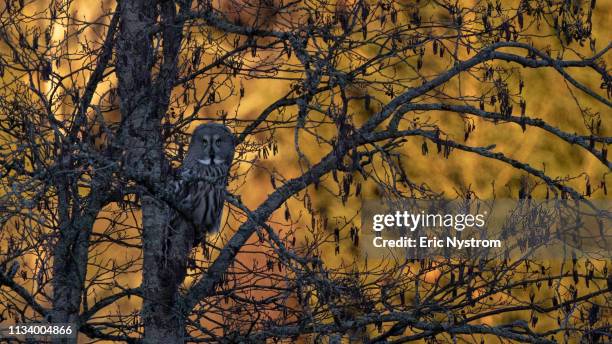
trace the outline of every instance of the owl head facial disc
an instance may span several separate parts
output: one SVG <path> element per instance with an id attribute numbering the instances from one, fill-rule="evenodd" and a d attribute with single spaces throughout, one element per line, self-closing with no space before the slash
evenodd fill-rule
<path id="1" fill-rule="evenodd" d="M 186 161 L 192 166 L 196 165 L 209 166 L 217 166 L 221 165 L 230 166 L 233 158 L 235 145 L 235 137 L 227 127 L 221 124 L 213 123 L 207 123 L 201 125 L 196 128 L 192 135 L 191 141 Z"/>

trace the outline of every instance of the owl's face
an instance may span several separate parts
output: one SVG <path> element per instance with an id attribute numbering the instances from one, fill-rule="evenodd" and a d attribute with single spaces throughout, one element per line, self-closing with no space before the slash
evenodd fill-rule
<path id="1" fill-rule="evenodd" d="M 235 144 L 235 138 L 228 128 L 223 125 L 214 123 L 207 123 L 197 127 L 192 136 L 190 147 L 188 152 L 187 161 L 192 163 L 206 166 L 217 165 L 223 165 L 230 166 L 233 159 Z"/>

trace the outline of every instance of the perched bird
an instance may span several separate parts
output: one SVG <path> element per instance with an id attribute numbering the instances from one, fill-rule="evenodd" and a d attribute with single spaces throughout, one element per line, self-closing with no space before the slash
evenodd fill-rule
<path id="1" fill-rule="evenodd" d="M 234 136 L 226 126 L 214 123 L 207 123 L 197 127 L 193 133 L 187 154 L 179 170 L 180 180 L 177 184 L 176 189 L 181 207 L 190 211 L 189 215 L 193 232 L 193 247 L 203 242 L 207 233 L 215 232 L 219 230 L 224 201 L 225 191 L 227 185 L 229 170 L 233 159 L 236 141 Z M 180 221 L 185 221 L 185 216 L 176 215 L 171 222 L 171 227 L 178 228 Z"/>

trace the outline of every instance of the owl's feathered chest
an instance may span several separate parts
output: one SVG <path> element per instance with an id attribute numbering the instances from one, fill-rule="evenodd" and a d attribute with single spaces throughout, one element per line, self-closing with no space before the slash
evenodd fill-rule
<path id="1" fill-rule="evenodd" d="M 227 183 L 227 168 L 222 165 L 202 165 L 189 168 L 185 168 L 180 171 L 180 180 L 177 184 L 176 192 L 180 193 L 183 201 L 188 201 L 195 196 L 210 193 L 218 194 L 224 191 Z"/>
<path id="2" fill-rule="evenodd" d="M 212 232 L 218 230 L 218 221 L 221 215 L 224 200 L 225 190 L 227 183 L 228 168 L 223 165 L 209 165 L 200 164 L 190 167 L 186 166 L 179 171 L 179 179 L 176 183 L 175 189 L 177 198 L 183 207 L 190 209 L 192 216 L 192 221 L 201 228 L 198 229 L 204 232 Z M 197 238 L 202 235 L 196 235 Z"/>
<path id="3" fill-rule="evenodd" d="M 224 165 L 210 165 L 196 164 L 198 165 L 184 167 L 179 171 L 180 183 L 184 186 L 194 185 L 198 183 L 209 184 L 215 187 L 225 188 L 227 182 L 228 168 Z"/>

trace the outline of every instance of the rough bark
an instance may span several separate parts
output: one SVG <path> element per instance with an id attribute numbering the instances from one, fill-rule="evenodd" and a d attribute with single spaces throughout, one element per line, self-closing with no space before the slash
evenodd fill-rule
<path id="1" fill-rule="evenodd" d="M 53 309 L 50 320 L 54 323 L 69 323 L 79 325 L 80 307 L 84 289 L 84 285 L 87 269 L 89 242 L 94 221 L 99 210 L 99 204 L 93 204 L 82 213 L 76 214 L 72 217 L 63 217 L 59 238 L 54 250 L 53 269 Z M 67 343 L 69 339 L 64 339 L 58 342 Z"/>
<path id="2" fill-rule="evenodd" d="M 142 201 L 143 217 L 143 244 L 144 260 L 143 283 L 143 308 L 141 313 L 144 326 L 144 343 L 183 343 L 184 318 L 177 309 L 179 298 L 179 286 L 182 281 L 181 274 L 176 274 L 177 270 L 184 269 L 184 267 L 175 265 L 179 261 L 173 257 L 168 257 L 168 250 L 166 246 L 170 244 L 167 231 L 168 226 L 168 210 L 151 197 L 145 196 Z"/>
<path id="3" fill-rule="evenodd" d="M 182 26 L 167 25 L 173 22 L 176 10 L 174 2 L 162 3 L 159 7 L 163 25 L 163 61 L 156 79 L 152 76 L 153 56 L 153 45 L 150 35 L 150 28 L 157 15 L 156 8 L 147 1 L 122 1 L 120 5 L 121 16 L 118 61 L 119 91 L 121 99 L 122 130 L 121 145 L 124 149 L 123 169 L 126 175 L 141 185 L 159 185 L 165 182 L 166 161 L 164 157 L 160 127 L 161 120 L 167 110 L 168 102 L 176 74 L 176 62 L 180 46 Z M 142 291 L 144 300 L 141 314 L 144 327 L 144 343 L 183 343 L 184 318 L 177 307 L 180 296 L 179 287 L 184 277 L 186 256 L 190 250 L 181 239 L 181 233 L 171 233 L 168 224 L 170 215 L 167 206 L 147 194 L 144 187 L 140 194 L 142 204 L 143 226 L 143 250 L 144 254 Z"/>
<path id="4" fill-rule="evenodd" d="M 53 307 L 48 320 L 54 323 L 69 323 L 80 327 L 80 309 L 85 290 L 84 286 L 87 272 L 89 247 L 93 226 L 98 214 L 104 205 L 104 196 L 108 191 L 108 178 L 108 174 L 102 173 L 95 176 L 92 180 L 92 191 L 85 197 L 80 197 L 77 186 L 78 174 L 70 174 L 62 178 L 57 178 L 58 191 L 59 235 L 53 251 Z M 71 158 L 72 153 L 67 147 L 61 156 L 62 163 L 65 170 L 72 170 L 74 166 Z M 76 342 L 76 338 L 70 339 L 55 340 L 62 343 Z"/>

